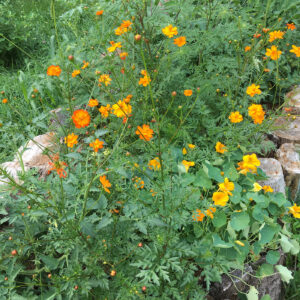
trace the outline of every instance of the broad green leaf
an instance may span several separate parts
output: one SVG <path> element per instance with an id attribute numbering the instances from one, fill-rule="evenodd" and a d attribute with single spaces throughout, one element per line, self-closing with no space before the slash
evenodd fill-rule
<path id="1" fill-rule="evenodd" d="M 286 197 L 281 193 L 277 193 L 273 195 L 272 193 L 271 198 L 271 202 L 275 203 L 276 205 L 280 207 L 284 205 L 287 201 Z"/>
<path id="2" fill-rule="evenodd" d="M 287 267 L 280 265 L 278 265 L 274 267 L 276 268 L 276 269 L 280 274 L 282 281 L 287 282 L 285 283 L 289 283 L 291 279 L 293 279 L 292 273 Z"/>
<path id="3" fill-rule="evenodd" d="M 241 212 L 239 213 L 234 213 L 232 214 L 230 223 L 233 229 L 237 231 L 245 229 L 249 224 L 250 220 L 249 216 L 247 212 Z"/>
<path id="4" fill-rule="evenodd" d="M 221 175 L 221 170 L 218 168 L 214 167 L 209 164 L 205 164 L 206 168 L 207 166 L 208 173 L 208 177 L 215 180 L 215 181 L 219 182 L 223 182 L 224 180 L 224 179 Z"/>
<path id="5" fill-rule="evenodd" d="M 252 215 L 254 219 L 258 221 L 263 222 L 265 218 L 265 216 L 268 216 L 268 212 L 264 209 L 261 208 L 260 205 L 256 205 L 253 210 L 253 214 Z"/>
<path id="6" fill-rule="evenodd" d="M 248 293 L 247 294 L 247 300 L 256 300 L 260 299 L 258 297 L 258 293 L 257 289 L 253 286 L 251 286 Z"/>
<path id="7" fill-rule="evenodd" d="M 265 295 L 259 300 L 272 300 L 269 294 Z"/>
<path id="8" fill-rule="evenodd" d="M 267 263 L 274 265 L 275 264 L 279 261 L 280 257 L 280 253 L 277 251 L 269 251 L 266 256 L 266 259 Z"/>
<path id="9" fill-rule="evenodd" d="M 260 238 L 259 240 L 260 244 L 264 244 L 268 243 L 273 239 L 274 235 L 278 232 L 278 228 L 276 226 L 272 226 L 265 224 L 263 228 L 260 231 Z"/>
<path id="10" fill-rule="evenodd" d="M 219 228 L 223 226 L 227 223 L 227 219 L 226 214 L 222 211 L 218 211 L 214 214 L 214 218 L 212 220 L 213 225 L 217 228 Z"/>
<path id="11" fill-rule="evenodd" d="M 231 248 L 233 245 L 222 240 L 218 234 L 213 234 L 212 236 L 213 240 L 213 244 L 215 247 L 222 248 Z"/>
<path id="12" fill-rule="evenodd" d="M 212 183 L 210 179 L 206 173 L 205 173 L 203 169 L 200 169 L 196 174 L 194 181 L 194 185 L 197 186 L 199 186 L 206 189 L 210 189 L 212 187 Z"/>
<path id="13" fill-rule="evenodd" d="M 274 275 L 274 267 L 272 265 L 264 263 L 264 264 L 261 265 L 258 271 L 259 275 L 263 277 L 272 275 L 273 273 Z"/>

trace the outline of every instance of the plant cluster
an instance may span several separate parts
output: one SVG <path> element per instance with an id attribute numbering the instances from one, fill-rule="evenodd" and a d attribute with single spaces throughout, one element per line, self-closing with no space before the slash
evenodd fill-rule
<path id="1" fill-rule="evenodd" d="M 293 23 L 293 4 L 283 7 L 280 1 L 268 1 L 266 5 L 252 1 L 242 4 L 237 1 L 208 1 L 204 6 L 193 0 L 153 1 L 103 1 L 98 5 L 91 1 L 86 4 L 73 2 L 74 6 L 59 17 L 55 17 L 56 2 L 51 0 L 51 8 L 55 37 L 52 41 L 55 49 L 35 86 L 27 87 L 23 72 L 20 84 L 23 93 L 14 99 L 8 91 L 3 91 L 0 117 L 2 138 L 10 140 L 18 128 L 25 138 L 42 131 L 55 131 L 57 150 L 49 149 L 44 153 L 50 158 L 49 173 L 45 178 L 39 178 L 37 169 L 19 173 L 22 184 L 17 182 L 1 167 L 1 175 L 10 179 L 9 188 L 1 192 L 1 224 L 5 225 L 0 235 L 0 298 L 65 299 L 204 299 L 212 283 L 221 281 L 221 275 L 226 274 L 234 279 L 230 271 L 255 261 L 264 256 L 266 260 L 254 276 L 261 278 L 278 272 L 287 284 L 293 275 L 287 267 L 277 264 L 280 258 L 279 248 L 293 256 L 300 251 L 299 244 L 291 232 L 291 219 L 300 217 L 299 207 L 268 186 L 262 186 L 257 182 L 267 178 L 260 168 L 260 161 L 255 153 L 272 146 L 259 143 L 272 124 L 273 113 L 269 109 L 282 105 L 282 81 L 289 75 L 289 85 L 299 73 L 299 48 L 296 43 L 297 25 Z M 60 106 L 65 117 L 64 121 L 57 120 L 51 126 L 49 110 Z M 247 295 L 248 299 L 257 299 L 257 290 L 252 286 Z M 284 15 L 276 16 L 272 12 L 275 8 Z M 10 128 L 12 118 L 17 125 Z"/>

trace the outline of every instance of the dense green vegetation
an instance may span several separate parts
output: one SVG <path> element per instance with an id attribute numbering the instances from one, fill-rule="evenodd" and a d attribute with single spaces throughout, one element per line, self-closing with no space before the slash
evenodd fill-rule
<path id="1" fill-rule="evenodd" d="M 267 263 L 261 266 L 255 275 L 259 278 L 278 272 L 288 285 L 286 294 L 294 300 L 299 286 L 298 266 L 291 270 L 298 263 L 299 241 L 297 216 L 290 208 L 295 204 L 289 198 L 258 186 L 256 182 L 265 178 L 254 153 L 264 155 L 274 148 L 274 143 L 262 139 L 269 131 L 285 100 L 284 95 L 299 79 L 299 58 L 295 52 L 290 52 L 292 45 L 299 47 L 299 1 L 257 1 L 133 0 L 87 1 L 45 0 L 35 1 L 5 0 L 0 3 L 0 78 L 1 85 L 0 120 L 0 162 L 12 160 L 19 146 L 36 135 L 55 130 L 56 148 L 44 152 L 52 161 L 50 174 L 41 180 L 35 168 L 20 174 L 22 185 L 11 178 L 9 187 L 1 190 L 0 212 L 2 216 L 0 238 L 0 299 L 204 299 L 212 283 L 220 281 L 222 273 L 230 276 L 230 271 L 267 255 Z M 61 107 L 65 122 L 59 126 L 52 124 L 50 111 Z M 286 266 L 278 265 L 280 247 L 288 254 Z M 257 299 L 255 287 L 245 293 L 250 300 Z M 4 169 L 0 168 L 2 176 L 10 177 Z"/>

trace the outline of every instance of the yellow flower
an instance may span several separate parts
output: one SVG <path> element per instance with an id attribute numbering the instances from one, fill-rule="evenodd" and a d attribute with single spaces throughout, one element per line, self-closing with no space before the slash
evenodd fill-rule
<path id="1" fill-rule="evenodd" d="M 178 46 L 179 47 L 181 47 L 186 44 L 186 37 L 184 36 L 179 37 L 174 39 L 174 44 Z"/>
<path id="2" fill-rule="evenodd" d="M 135 183 L 134 185 L 136 189 L 143 189 L 144 187 L 144 181 L 139 177 L 135 179 Z"/>
<path id="3" fill-rule="evenodd" d="M 189 89 L 188 90 L 184 90 L 184 95 L 187 96 L 191 96 L 193 93 L 193 91 Z"/>
<path id="4" fill-rule="evenodd" d="M 185 167 L 187 173 L 189 169 L 189 167 L 194 166 L 195 166 L 195 163 L 191 161 L 191 162 L 184 160 L 183 159 L 182 163 Z"/>
<path id="5" fill-rule="evenodd" d="M 74 70 L 72 73 L 72 77 L 75 78 L 76 76 L 80 74 L 80 70 Z"/>
<path id="6" fill-rule="evenodd" d="M 225 206 L 229 199 L 229 197 L 227 193 L 221 192 L 216 192 L 212 194 L 214 195 L 213 196 L 212 198 L 214 202 L 215 205 L 221 206 Z"/>
<path id="7" fill-rule="evenodd" d="M 223 154 L 225 152 L 227 152 L 226 146 L 220 142 L 217 142 L 215 147 L 216 151 L 217 152 Z"/>
<path id="8" fill-rule="evenodd" d="M 262 106 L 259 104 L 252 104 L 248 109 L 248 113 L 251 118 L 253 119 L 255 125 L 256 124 L 261 124 L 264 119 L 265 113 Z"/>
<path id="9" fill-rule="evenodd" d="M 188 144 L 188 146 L 190 149 L 194 149 L 196 146 L 193 144 Z"/>
<path id="10" fill-rule="evenodd" d="M 121 42 L 119 42 L 115 43 L 114 41 L 110 41 L 111 47 L 110 46 L 107 50 L 110 52 L 114 52 L 117 48 L 121 48 L 122 47 Z"/>
<path id="11" fill-rule="evenodd" d="M 161 168 L 161 165 L 158 157 L 155 158 L 149 161 L 148 165 L 149 169 L 157 171 L 158 170 Z"/>
<path id="12" fill-rule="evenodd" d="M 132 22 L 128 20 L 123 20 L 122 24 L 115 30 L 115 34 L 117 35 L 121 35 L 127 32 L 131 29 L 131 26 Z"/>
<path id="13" fill-rule="evenodd" d="M 178 34 L 177 27 L 173 27 L 172 25 L 170 25 L 166 26 L 166 27 L 162 29 L 163 34 L 164 34 L 170 38 L 174 37 L 173 36 Z"/>
<path id="14" fill-rule="evenodd" d="M 253 191 L 255 192 L 259 192 L 262 188 L 262 186 L 257 183 L 254 183 L 253 186 Z"/>
<path id="15" fill-rule="evenodd" d="M 246 46 L 244 50 L 246 51 L 244 52 L 247 52 L 251 50 L 251 47 L 250 46 Z"/>
<path id="16" fill-rule="evenodd" d="M 127 117 L 131 114 L 132 110 L 132 106 L 130 104 L 126 104 L 124 100 L 123 101 L 119 100 L 117 103 L 112 106 L 113 114 L 120 118 Z"/>
<path id="17" fill-rule="evenodd" d="M 196 215 L 193 215 L 193 219 L 198 222 L 198 221 L 202 222 L 205 216 L 205 214 L 201 212 L 201 211 L 200 209 L 196 209 Z"/>
<path id="18" fill-rule="evenodd" d="M 238 170 L 242 170 L 239 172 L 245 175 L 247 174 L 247 172 L 255 173 L 257 171 L 257 167 L 260 166 L 260 162 L 257 158 L 256 154 L 250 154 L 252 155 L 247 155 L 243 156 L 243 161 L 238 163 L 239 167 L 238 166 Z"/>
<path id="19" fill-rule="evenodd" d="M 107 118 L 108 117 L 110 112 L 111 112 L 111 108 L 110 104 L 105 105 L 107 106 L 102 106 L 99 108 L 99 112 L 100 112 L 102 117 L 105 118 Z"/>
<path id="20" fill-rule="evenodd" d="M 242 242 L 238 240 L 236 240 L 235 243 L 243 247 L 246 245 Z"/>
<path id="21" fill-rule="evenodd" d="M 227 178 L 225 178 L 223 183 L 220 183 L 219 186 L 219 190 L 223 192 L 229 194 L 227 195 L 232 195 L 231 191 L 235 190 L 234 189 L 234 183 L 229 181 L 229 179 Z"/>
<path id="22" fill-rule="evenodd" d="M 269 32 L 269 42 L 272 42 L 277 39 L 283 39 L 283 34 L 284 36 L 285 32 L 283 32 L 279 30 L 280 31 L 277 31 Z"/>
<path id="23" fill-rule="evenodd" d="M 266 50 L 266 51 L 265 55 L 270 57 L 272 60 L 276 60 L 279 59 L 280 56 L 282 52 L 283 51 L 279 51 L 276 46 L 272 45 L 270 50 L 268 47 Z"/>
<path id="24" fill-rule="evenodd" d="M 232 111 L 230 115 L 229 118 L 232 123 L 238 123 L 243 121 L 243 116 L 237 111 L 233 112 Z"/>
<path id="25" fill-rule="evenodd" d="M 182 154 L 185 155 L 187 154 L 187 152 L 186 148 L 183 148 L 182 150 Z"/>
<path id="26" fill-rule="evenodd" d="M 73 133 L 71 134 L 70 134 L 66 137 L 65 137 L 64 141 L 67 145 L 67 147 L 73 148 L 74 145 L 78 143 L 78 135 L 76 135 Z"/>
<path id="27" fill-rule="evenodd" d="M 152 139 L 154 131 L 151 129 L 149 125 L 143 124 L 141 128 L 141 126 L 138 126 L 136 131 L 135 133 L 140 136 L 138 137 L 143 140 L 150 141 Z"/>
<path id="28" fill-rule="evenodd" d="M 292 48 L 289 52 L 293 53 L 297 56 L 295 57 L 300 57 L 300 47 L 298 47 L 294 45 L 292 45 Z"/>
<path id="29" fill-rule="evenodd" d="M 88 67 L 89 66 L 89 62 L 83 61 L 83 67 L 82 65 L 81 69 L 84 69 Z"/>
<path id="30" fill-rule="evenodd" d="M 289 213 L 294 214 L 292 215 L 296 218 L 300 218 L 300 206 L 296 206 L 298 205 L 295 203 L 294 204 L 292 207 L 289 207 Z"/>
<path id="31" fill-rule="evenodd" d="M 88 103 L 89 108 L 90 107 L 93 107 L 98 106 L 99 103 L 97 99 L 90 99 Z"/>
<path id="32" fill-rule="evenodd" d="M 151 80 L 149 76 L 145 70 L 143 70 L 142 69 L 141 74 L 145 76 L 141 78 L 140 77 L 139 84 L 139 85 L 143 85 L 145 88 L 151 81 Z"/>
<path id="33" fill-rule="evenodd" d="M 263 186 L 262 188 L 266 194 L 268 192 L 272 193 L 273 191 L 272 187 L 267 185 Z"/>
<path id="34" fill-rule="evenodd" d="M 260 85 L 258 85 L 252 84 L 251 86 L 247 87 L 246 93 L 252 97 L 256 95 L 257 94 L 261 94 Z"/>
<path id="35" fill-rule="evenodd" d="M 107 74 L 103 74 L 103 76 L 102 74 L 98 80 L 100 84 L 101 87 L 101 83 L 104 83 L 105 86 L 107 86 L 111 84 L 110 81 L 111 83 L 111 79 L 109 75 Z"/>

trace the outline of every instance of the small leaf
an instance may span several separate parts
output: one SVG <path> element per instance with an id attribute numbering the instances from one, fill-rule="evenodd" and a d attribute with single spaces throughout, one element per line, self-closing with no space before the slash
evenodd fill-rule
<path id="1" fill-rule="evenodd" d="M 280 257 L 280 253 L 277 251 L 269 251 L 266 256 L 266 259 L 267 263 L 274 265 L 275 264 L 279 261 Z"/>
<path id="2" fill-rule="evenodd" d="M 289 269 L 284 266 L 280 265 L 275 266 L 276 269 L 280 274 L 282 281 L 287 282 L 285 283 L 289 283 L 291 279 L 293 279 L 292 273 Z"/>
<path id="3" fill-rule="evenodd" d="M 257 289 L 253 286 L 251 286 L 248 293 L 247 294 L 247 299 L 250 300 L 256 300 L 260 299 L 258 297 L 258 293 Z"/>

